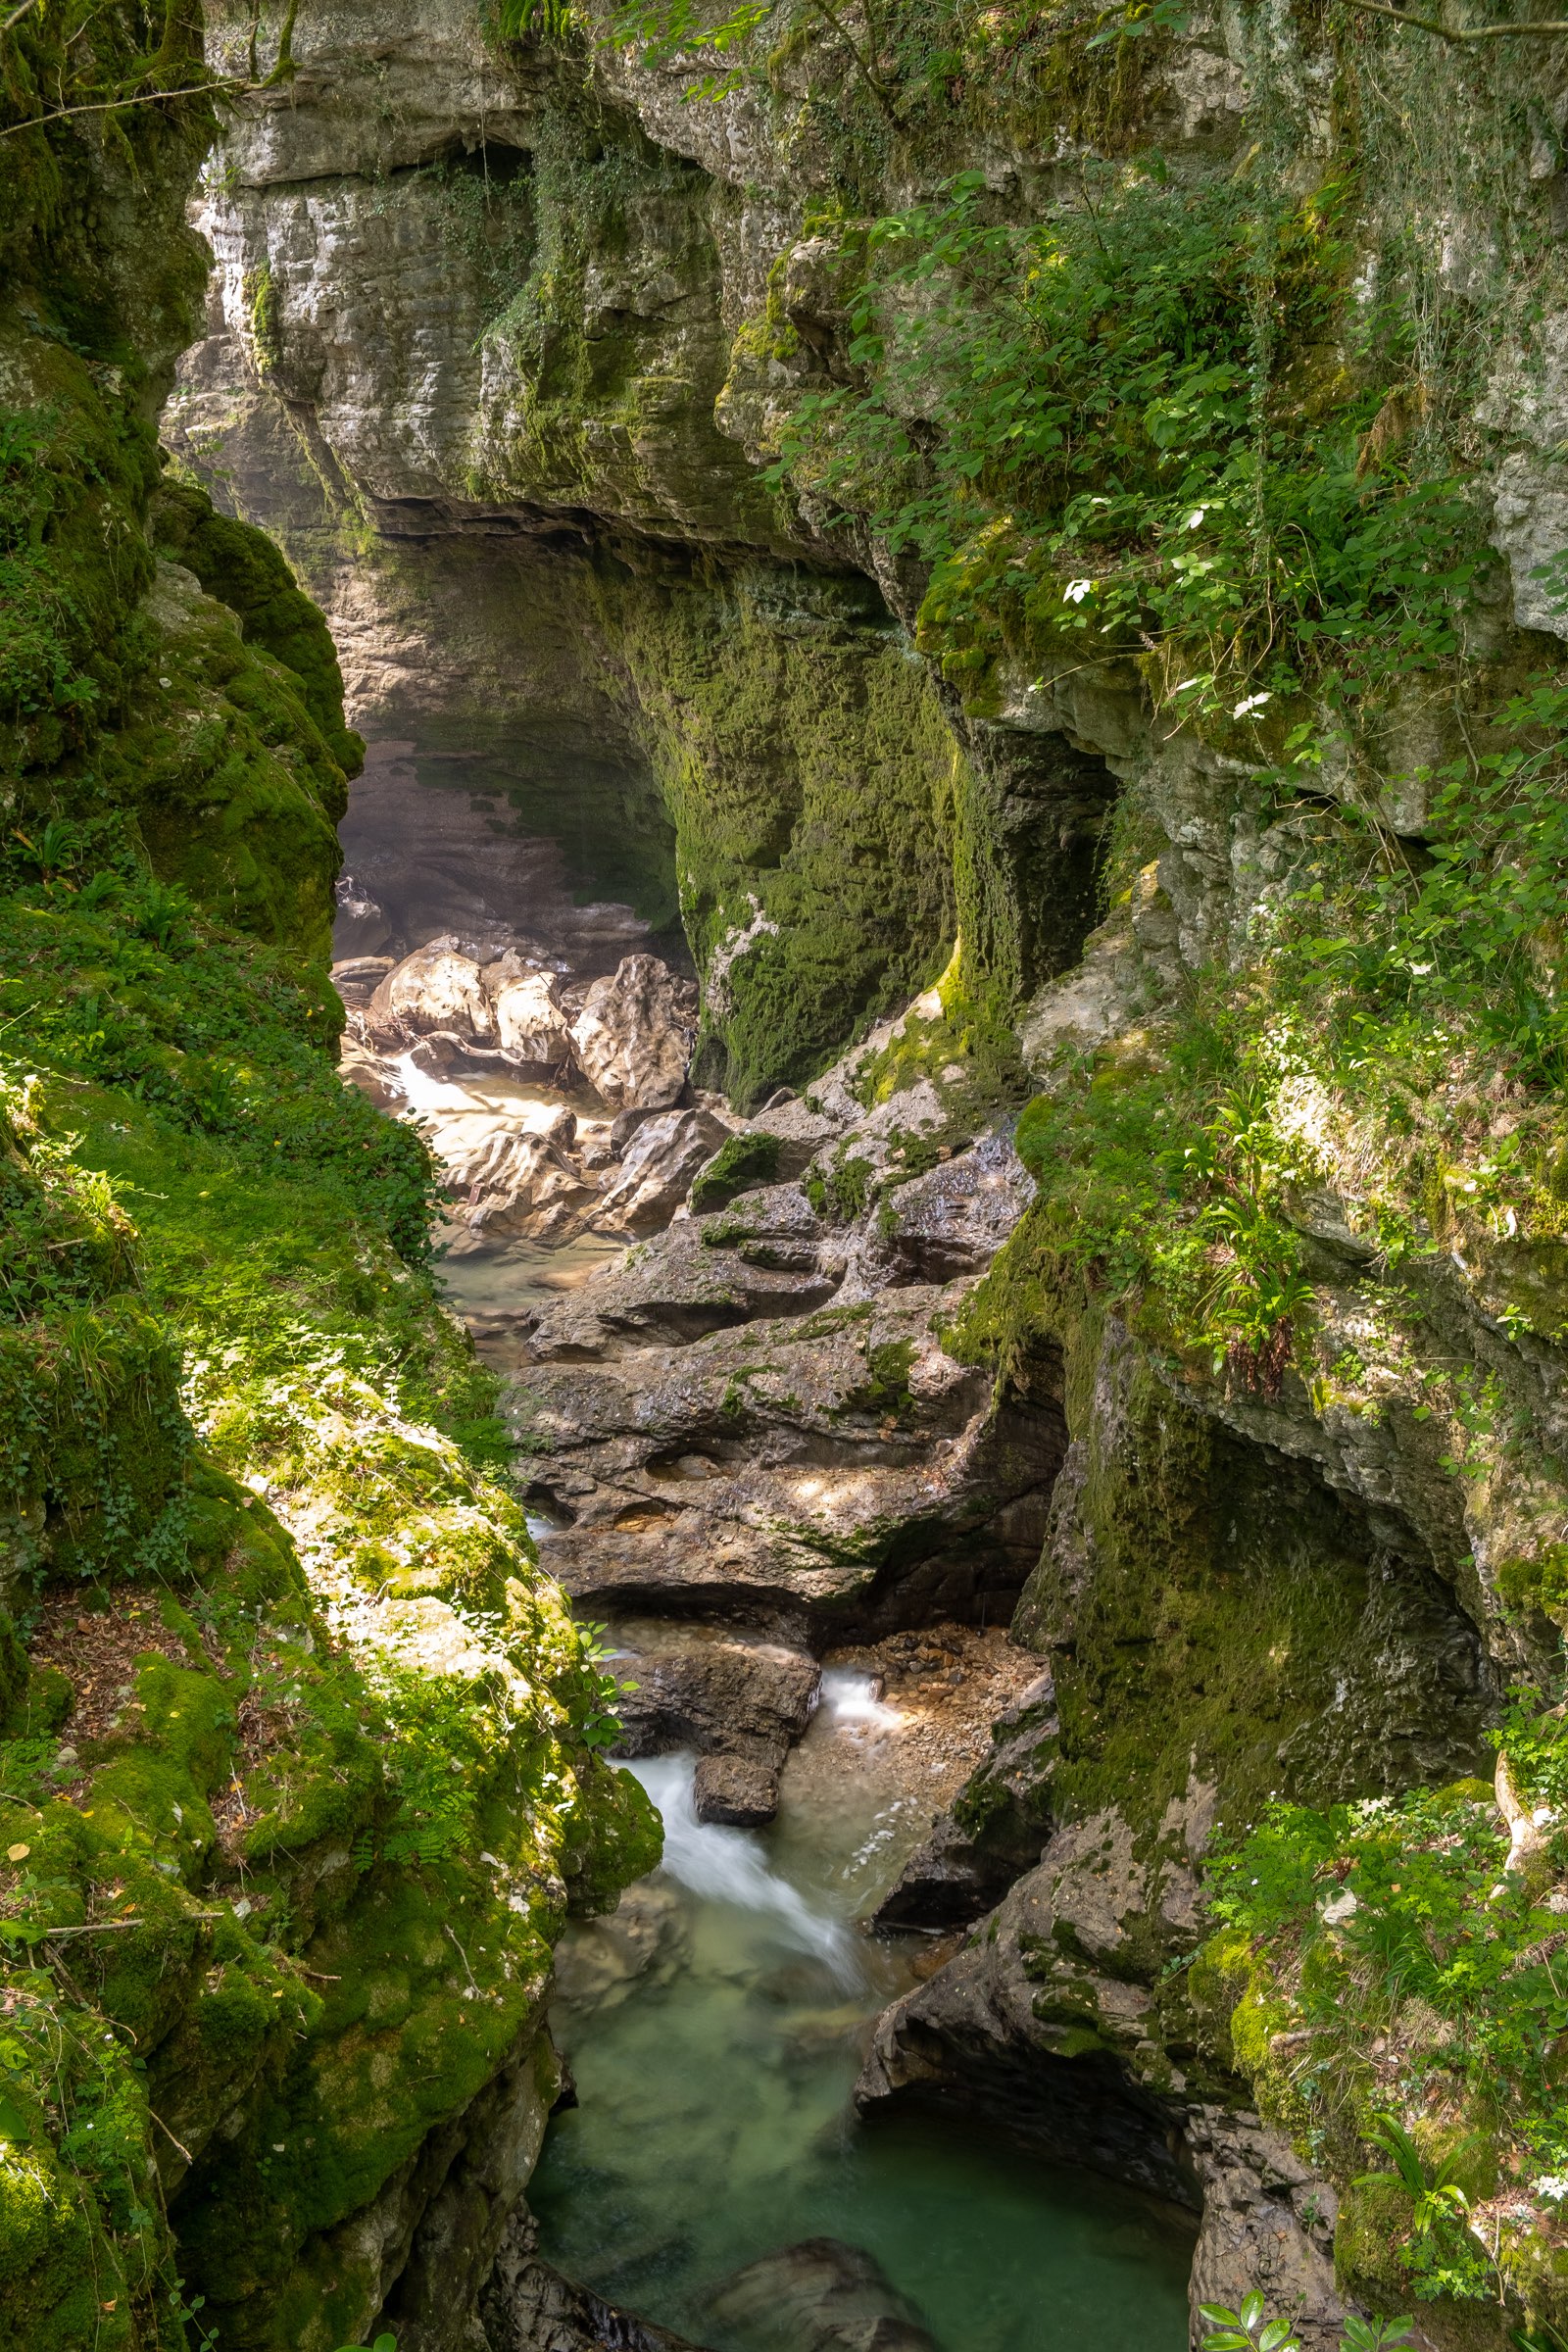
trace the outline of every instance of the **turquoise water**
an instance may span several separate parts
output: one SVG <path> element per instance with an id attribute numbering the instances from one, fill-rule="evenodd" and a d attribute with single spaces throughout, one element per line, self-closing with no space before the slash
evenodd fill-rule
<path id="1" fill-rule="evenodd" d="M 530 2194 L 546 2258 L 598 2292 L 718 2352 L 811 2339 L 805 2332 L 758 2335 L 710 2312 L 711 2289 L 742 2266 L 801 2240 L 827 2236 L 868 2251 L 946 2352 L 1182 2352 L 1191 2230 L 1125 2190 L 1028 2157 L 997 2135 L 936 2115 L 906 2112 L 858 2125 L 849 2099 L 870 2017 L 911 1983 L 922 1939 L 867 1936 L 851 1923 L 893 1879 L 929 1814 L 899 1777 L 897 1747 L 866 1684 L 839 1672 L 805 1742 L 786 1770 L 780 1822 L 760 1836 L 698 1826 L 690 1805 L 691 1758 L 662 1758 L 635 1766 L 666 1818 L 666 1869 L 632 1892 L 620 1920 L 577 1932 L 564 1955 L 555 2033 L 576 2079 L 581 2105 L 554 2121 Z"/>

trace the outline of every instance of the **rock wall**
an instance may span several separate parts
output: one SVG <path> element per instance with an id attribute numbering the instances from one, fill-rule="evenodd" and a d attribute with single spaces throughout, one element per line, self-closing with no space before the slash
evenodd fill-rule
<path id="1" fill-rule="evenodd" d="M 494 1386 L 438 1301 L 428 1267 L 429 1163 L 420 1145 L 340 1085 L 334 1062 L 342 1010 L 326 980 L 340 814 L 362 745 L 345 726 L 332 641 L 272 544 L 190 488 L 161 488 L 155 420 L 197 317 L 205 262 L 183 215 L 214 122 L 200 94 L 200 24 L 116 7 L 14 17 L 4 28 L 5 245 L 0 276 L 0 2008 L 5 2018 L 0 2131 L 0 2337 L 41 2352 L 224 2344 L 330 2349 L 390 2310 L 404 2347 L 459 2345 L 538 2145 L 557 2079 L 543 2020 L 552 1947 L 569 1907 L 602 1909 L 658 1855 L 658 1821 L 588 1736 L 601 1679 L 495 1468 Z"/>
<path id="2" fill-rule="evenodd" d="M 224 504 L 276 531 L 332 618 L 358 718 L 504 785 L 531 828 L 558 835 L 585 878 L 666 923 L 677 908 L 709 987 L 704 1072 L 744 1104 L 822 1068 L 857 1025 L 894 1008 L 945 967 L 959 922 L 1013 992 L 1068 961 L 1093 911 L 1092 849 L 1111 787 L 1102 766 L 1064 742 L 1016 743 L 977 769 L 897 619 L 898 582 L 790 514 L 749 462 L 736 370 L 759 365 L 797 194 L 743 184 L 741 155 L 685 154 L 650 139 L 625 96 L 584 82 L 580 63 L 486 42 L 461 7 L 404 24 L 375 12 L 319 14 L 295 29 L 293 78 L 241 113 L 198 217 L 217 256 L 207 337 L 185 357 L 165 434 Z"/>

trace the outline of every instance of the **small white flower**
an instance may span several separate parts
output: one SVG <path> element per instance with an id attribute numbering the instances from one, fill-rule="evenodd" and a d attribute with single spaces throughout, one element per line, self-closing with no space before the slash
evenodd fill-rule
<path id="1" fill-rule="evenodd" d="M 1191 511 L 1183 519 L 1183 527 L 1190 530 L 1200 527 L 1205 518 L 1206 509 L 1200 507 Z"/>
<path id="2" fill-rule="evenodd" d="M 1259 710 L 1272 699 L 1271 694 L 1266 691 L 1246 698 L 1236 706 L 1233 711 L 1233 717 L 1240 719 Z"/>
<path id="3" fill-rule="evenodd" d="M 1094 591 L 1095 583 L 1090 579 L 1077 579 L 1066 584 L 1062 593 L 1063 601 L 1076 605 L 1084 601 Z"/>
<path id="4" fill-rule="evenodd" d="M 1533 2192 L 1537 2198 L 1559 2203 L 1568 2197 L 1568 2176 L 1547 2174 L 1538 2179 L 1533 2185 Z"/>

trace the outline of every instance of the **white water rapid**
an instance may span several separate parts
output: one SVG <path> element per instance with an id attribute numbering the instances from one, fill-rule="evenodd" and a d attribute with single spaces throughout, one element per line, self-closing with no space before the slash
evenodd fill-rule
<path id="1" fill-rule="evenodd" d="M 819 1959 L 846 1990 L 859 1987 L 864 1983 L 864 1970 L 849 1928 L 843 1920 L 813 1909 L 795 1886 L 775 1872 L 760 1838 L 751 1832 L 699 1821 L 693 1796 L 696 1758 L 688 1752 L 632 1761 L 624 1767 L 641 1782 L 660 1813 L 664 1829 L 663 1872 L 697 1896 L 770 1918 L 787 1943 Z"/>

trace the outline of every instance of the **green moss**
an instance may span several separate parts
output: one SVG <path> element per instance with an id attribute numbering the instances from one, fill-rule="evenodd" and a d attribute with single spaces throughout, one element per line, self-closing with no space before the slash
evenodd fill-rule
<path id="1" fill-rule="evenodd" d="M 578 1774 L 579 1797 L 566 1848 L 568 1899 L 572 1915 L 583 1918 L 613 1909 L 625 1886 L 657 1867 L 662 1844 L 662 1823 L 651 1801 L 634 1777 L 596 1763 Z"/>
<path id="2" fill-rule="evenodd" d="M 279 290 L 270 264 L 265 262 L 260 269 L 246 274 L 242 287 L 251 346 L 259 372 L 265 377 L 274 369 L 281 355 L 281 307 Z"/>
<path id="3" fill-rule="evenodd" d="M 726 1206 L 738 1195 L 775 1180 L 779 1169 L 780 1146 L 777 1137 L 764 1133 L 745 1131 L 730 1136 L 695 1180 L 689 1199 L 693 1213 L 701 1215 Z"/>
<path id="4" fill-rule="evenodd" d="M 204 491 L 190 483 L 166 477 L 152 506 L 152 537 L 160 553 L 192 570 L 208 594 L 238 615 L 244 639 L 270 654 L 300 680 L 307 710 L 330 756 L 348 778 L 358 774 L 363 764 L 364 743 L 343 724 L 341 673 L 329 630 L 319 611 L 302 591 L 275 542 L 250 524 L 218 514 Z"/>
<path id="5" fill-rule="evenodd" d="M 883 1416 L 901 1424 L 912 1414 L 915 1403 L 907 1382 L 914 1355 L 914 1341 L 908 1339 L 866 1347 L 867 1379 L 846 1393 L 842 1409 Z"/>
<path id="6" fill-rule="evenodd" d="M 701 1068 L 744 1108 L 780 1083 L 799 1084 L 825 1066 L 858 1027 L 903 1003 L 948 962 L 954 923 L 947 838 L 956 752 L 937 701 L 869 593 L 846 582 L 772 574 L 760 567 L 733 575 L 702 574 L 681 593 L 651 595 L 607 575 L 604 612 L 631 670 L 644 739 L 675 830 L 682 924 L 707 982 Z M 801 619 L 778 609 L 793 594 Z"/>
<path id="7" fill-rule="evenodd" d="M 1079 1442 L 1070 1540 L 1052 1545 L 1025 1588 L 1014 1623 L 1017 1636 L 1053 1658 L 1061 1730 L 1054 1801 L 1086 1815 L 1114 1802 L 1146 1838 L 1196 1777 L 1223 1791 L 1226 1822 L 1250 1822 L 1275 1790 L 1318 1798 L 1400 1787 L 1418 1749 L 1464 1770 L 1483 1749 L 1487 1702 L 1476 1694 L 1456 1704 L 1443 1670 L 1444 1642 L 1466 1638 L 1454 1605 L 1438 1605 L 1438 1581 L 1420 1555 L 1388 1562 L 1387 1577 L 1368 1578 L 1368 1534 L 1357 1512 L 1312 1479 L 1231 1438 L 1186 1390 L 1195 1376 L 1161 1345 L 1163 1334 L 1109 1310 L 1103 1294 L 1054 1249 L 1051 1214 L 1032 1208 L 944 1344 L 962 1360 L 989 1362 L 1026 1394 L 1039 1382 L 1064 1393 L 1068 1433 Z M 1415 1749 L 1385 1740 L 1385 1702 L 1366 1634 L 1386 1609 L 1400 1624 L 1412 1670 L 1401 1722 L 1424 1725 Z M 1073 1567 L 1082 1543 L 1092 1546 L 1095 1576 L 1082 1586 Z"/>
<path id="8" fill-rule="evenodd" d="M 342 1012 L 324 982 L 345 766 L 357 758 L 324 627 L 262 539 L 168 485 L 150 537 L 157 393 L 136 342 L 179 346 L 199 274 L 182 212 L 197 150 L 171 103 L 84 140 L 68 128 L 16 141 L 46 294 L 0 306 L 0 354 L 19 412 L 0 422 L 0 1570 L 18 1617 L 0 1617 L 0 2334 L 33 2352 L 188 2352 L 187 2295 L 239 2352 L 328 2352 L 375 2319 L 381 2272 L 347 2242 L 391 2177 L 489 2087 L 539 2026 L 566 1880 L 591 1908 L 658 1857 L 658 1825 L 639 1788 L 598 1761 L 592 1650 L 535 1559 L 518 1503 L 486 1478 L 496 1387 L 440 1304 L 429 1272 L 429 1162 L 421 1145 L 338 1083 L 331 1054 Z M 39 13 L 9 38 L 1 114 L 58 101 L 62 37 L 133 89 L 127 15 L 112 7 L 84 44 L 77 12 Z"/>
<path id="9" fill-rule="evenodd" d="M 841 1146 L 831 1157 L 808 1171 L 803 1187 L 816 1214 L 844 1223 L 855 1222 L 865 1210 L 872 1197 L 874 1178 L 872 1163 L 864 1156 Z"/>

